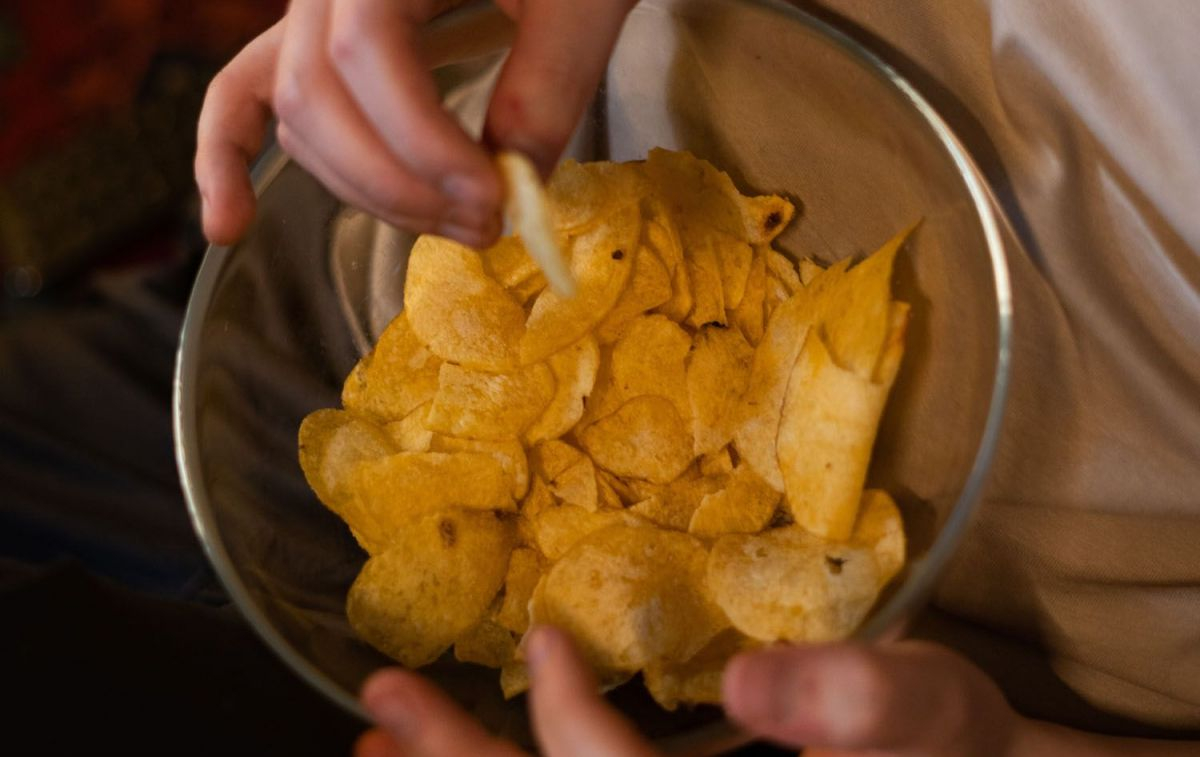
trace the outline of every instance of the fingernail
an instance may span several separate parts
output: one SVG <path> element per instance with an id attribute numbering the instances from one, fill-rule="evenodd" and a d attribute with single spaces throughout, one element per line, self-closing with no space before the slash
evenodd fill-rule
<path id="1" fill-rule="evenodd" d="M 494 201 L 489 195 L 488 189 L 480 179 L 461 174 L 450 176 L 443 181 L 441 189 L 443 194 L 449 198 L 456 205 L 474 209 L 483 214 L 487 212 L 487 207 Z"/>
<path id="2" fill-rule="evenodd" d="M 443 222 L 439 224 L 436 233 L 441 236 L 450 238 L 470 247 L 477 247 L 481 246 L 483 237 L 482 232 L 475 228 L 469 228 L 448 222 Z"/>
<path id="3" fill-rule="evenodd" d="M 548 658 L 553 652 L 556 641 L 554 632 L 542 627 L 536 627 L 530 634 L 525 647 L 525 660 L 531 676 L 536 676 Z"/>
<path id="4" fill-rule="evenodd" d="M 369 680 L 364 688 L 362 697 L 363 703 L 379 724 L 396 738 L 412 738 L 419 728 L 419 722 L 409 697 L 399 681 L 391 680 L 379 684 L 374 683 L 378 678 Z M 390 672 L 389 676 L 396 675 Z"/>

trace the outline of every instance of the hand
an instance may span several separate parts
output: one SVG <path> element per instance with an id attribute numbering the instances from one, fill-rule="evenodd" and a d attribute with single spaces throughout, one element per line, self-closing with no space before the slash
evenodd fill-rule
<path id="1" fill-rule="evenodd" d="M 241 51 L 210 85 L 199 121 L 195 173 L 202 199 L 204 232 L 213 243 L 230 244 L 242 236 L 253 218 L 255 203 L 246 168 L 261 148 L 272 113 L 278 118 L 277 137 L 282 148 L 344 201 L 413 232 L 433 231 L 477 247 L 491 242 L 499 231 L 500 181 L 485 149 L 471 140 L 441 104 L 419 48 L 420 25 L 462 0 L 293 0 L 285 17 Z M 635 0 L 498 0 L 497 5 L 518 23 L 515 41 L 489 104 L 484 139 L 492 147 L 517 149 L 529 155 L 545 176 L 551 171 L 598 83 L 625 16 Z"/>
<path id="2" fill-rule="evenodd" d="M 1019 720 L 995 686 L 976 668 L 946 649 L 918 642 L 906 642 L 885 647 L 846 644 L 806 647 L 779 647 L 740 656 L 730 663 L 723 682 L 727 711 L 734 720 L 753 735 L 794 746 L 812 745 L 804 755 L 970 755 L 980 757 L 1006 754 Z M 531 677 L 530 705 L 535 734 L 544 754 L 554 757 L 573 755 L 653 755 L 653 749 L 596 691 L 595 679 L 567 637 L 555 629 L 539 628 L 531 636 L 527 648 Z M 432 685 L 410 672 L 390 670 L 375 674 L 363 688 L 363 703 L 380 725 L 363 736 L 357 746 L 357 757 L 481 755 L 518 755 L 517 748 L 490 735 Z"/>

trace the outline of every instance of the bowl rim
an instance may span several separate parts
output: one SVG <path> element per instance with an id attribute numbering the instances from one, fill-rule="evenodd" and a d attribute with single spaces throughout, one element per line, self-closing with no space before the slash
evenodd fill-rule
<path id="1" fill-rule="evenodd" d="M 974 514 L 996 450 L 1006 404 L 1010 375 L 1013 302 L 998 205 L 984 176 L 956 134 L 917 89 L 882 58 L 831 23 L 783 0 L 738 0 L 787 17 L 825 37 L 897 91 L 914 110 L 951 159 L 967 189 L 984 238 L 991 265 L 997 309 L 996 364 L 987 418 L 967 480 L 937 537 L 909 576 L 854 636 L 864 640 L 880 639 L 903 620 L 906 609 L 925 602 L 944 566 L 961 541 Z M 344 710 L 368 723 L 372 720 L 356 699 L 300 653 L 274 626 L 255 601 L 235 567 L 218 530 L 200 469 L 195 392 L 198 368 L 198 349 L 203 325 L 218 279 L 236 246 L 211 245 L 205 253 L 187 305 L 177 350 L 172 395 L 172 417 L 176 463 L 189 516 L 207 557 L 228 595 L 266 645 L 304 680 Z M 748 739 L 724 719 L 692 731 L 656 742 L 668 751 L 710 751 L 743 743 Z M 250 174 L 256 197 L 267 190 L 291 159 L 273 143 L 261 153 Z M 477 1 L 449 14 L 459 18 L 472 13 L 498 12 Z"/>

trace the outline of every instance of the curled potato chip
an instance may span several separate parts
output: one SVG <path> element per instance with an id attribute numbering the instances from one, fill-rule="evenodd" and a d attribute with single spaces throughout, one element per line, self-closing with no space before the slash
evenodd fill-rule
<path id="1" fill-rule="evenodd" d="M 821 266 L 811 259 L 805 258 L 799 261 L 797 265 L 801 283 L 805 286 L 809 286 L 812 282 L 823 270 Z"/>
<path id="2" fill-rule="evenodd" d="M 553 399 L 556 388 L 552 371 L 544 364 L 538 363 L 507 373 L 499 374 L 472 370 L 446 362 L 439 372 L 439 386 L 426 420 L 428 429 L 451 436 L 491 440 L 520 437 L 543 413 Z"/>
<path id="3" fill-rule="evenodd" d="M 450 509 L 428 514 L 409 523 L 396 537 L 387 551 L 369 558 L 349 591 L 346 610 L 349 621 L 357 633 L 370 644 L 407 667 L 416 668 L 432 662 L 456 640 L 481 620 L 503 582 L 514 535 L 513 526 L 489 513 Z"/>
<path id="4" fill-rule="evenodd" d="M 612 391 L 595 402 L 598 417 L 618 407 L 627 400 L 638 396 L 651 395 L 669 399 L 682 419 L 690 418 L 690 403 L 687 389 L 686 362 L 691 346 L 691 339 L 683 329 L 662 315 L 651 315 L 636 319 L 622 338 L 613 346 L 611 358 Z"/>
<path id="5" fill-rule="evenodd" d="M 511 290 L 539 274 L 538 264 L 529 256 L 521 239 L 511 236 L 499 238 L 491 247 L 478 251 L 485 272 L 505 288 Z"/>
<path id="6" fill-rule="evenodd" d="M 598 496 L 595 467 L 590 459 L 576 448 L 564 442 L 553 440 L 540 443 L 533 451 L 534 470 L 545 480 L 554 496 L 561 501 L 578 506 L 590 511 L 597 510 Z"/>
<path id="7" fill-rule="evenodd" d="M 768 244 L 783 231 L 793 218 L 795 211 L 793 204 L 785 198 L 773 195 L 766 195 L 754 197 L 742 197 L 740 205 L 747 240 L 753 244 Z"/>
<path id="8" fill-rule="evenodd" d="M 748 385 L 755 351 L 737 329 L 708 326 L 701 329 L 694 338 L 692 351 L 688 359 L 686 378 L 695 451 L 698 456 L 721 450 L 732 438 L 742 418 L 742 399 Z"/>
<path id="9" fill-rule="evenodd" d="M 526 155 L 512 151 L 501 151 L 495 159 L 506 188 L 505 212 L 515 232 L 522 240 L 531 256 L 543 270 L 551 286 L 561 297 L 572 297 L 575 292 L 575 285 L 567 268 L 557 231 L 552 222 L 553 216 L 536 169 Z"/>
<path id="10" fill-rule="evenodd" d="M 405 314 L 401 313 L 388 324 L 373 350 L 359 361 L 343 385 L 342 400 L 345 409 L 384 421 L 394 421 L 402 419 L 418 406 L 430 400 L 437 388 L 437 376 L 441 360 L 427 349 L 414 332 Z"/>
<path id="11" fill-rule="evenodd" d="M 765 312 L 766 260 L 761 251 L 756 251 L 748 273 L 742 300 L 730 315 L 730 323 L 741 332 L 749 344 L 756 346 L 762 339 L 765 322 Z"/>
<path id="12" fill-rule="evenodd" d="M 353 471 L 349 485 L 355 507 L 368 514 L 376 527 L 365 547 L 369 553 L 376 554 L 392 543 L 398 534 L 406 530 L 413 518 L 452 506 L 477 509 L 516 510 L 511 494 L 511 478 L 493 456 L 475 452 L 429 453 L 400 453 L 360 463 Z"/>
<path id="13" fill-rule="evenodd" d="M 507 290 L 510 295 L 525 308 L 531 307 L 532 302 L 547 286 L 547 281 L 544 275 L 539 272 L 533 276 Z"/>
<path id="14" fill-rule="evenodd" d="M 675 710 L 680 703 L 695 704 L 719 704 L 722 700 L 722 679 L 725 667 L 730 658 L 757 645 L 737 630 L 729 628 L 720 632 L 693 657 L 683 662 L 655 661 L 648 664 L 643 673 L 645 685 L 656 702 L 666 710 Z"/>
<path id="15" fill-rule="evenodd" d="M 486 273 L 478 252 L 450 240 L 423 234 L 415 243 L 410 254 L 405 285 L 404 299 L 408 320 L 418 339 L 440 358 L 474 370 L 503 371 L 513 369 L 518 363 L 519 346 L 525 330 L 525 311 L 505 290 Z"/>
<path id="16" fill-rule="evenodd" d="M 546 439 L 556 439 L 569 432 L 584 414 L 585 399 L 592 391 L 600 364 L 600 350 L 594 338 L 588 335 L 572 345 L 550 356 L 547 362 L 555 381 L 555 394 L 540 417 L 529 427 L 524 436 L 525 443 L 531 445 Z"/>
<path id="17" fill-rule="evenodd" d="M 718 243 L 714 235 L 710 234 L 689 243 L 686 260 L 687 270 L 693 302 L 691 311 L 685 321 L 696 329 L 706 324 L 717 324 L 724 325 L 726 321 L 726 306 L 720 261 Z"/>
<path id="18" fill-rule="evenodd" d="M 671 275 L 664 264 L 650 247 L 643 245 L 636 250 L 633 256 L 633 268 L 629 282 L 613 308 L 596 327 L 596 337 L 602 343 L 612 343 L 622 336 L 638 316 L 668 301 L 672 295 L 672 284 Z"/>
<path id="19" fill-rule="evenodd" d="M 299 435 L 299 461 L 307 481 L 322 503 L 344 520 L 361 546 L 368 551 L 378 550 L 382 544 L 382 529 L 372 514 L 352 496 L 351 476 L 359 464 L 391 455 L 397 450 L 388 435 L 372 423 L 345 411 L 322 409 L 308 415 L 301 424 Z"/>
<path id="20" fill-rule="evenodd" d="M 592 533 L 579 541 L 549 570 L 531 603 L 534 622 L 554 624 L 571 635 L 584 655 L 601 671 L 635 671 L 656 660 L 688 660 L 727 624 L 709 598 L 704 585 L 706 554 L 702 544 L 687 535 L 646 526 L 615 525 Z"/>
<path id="21" fill-rule="evenodd" d="M 863 494 L 856 523 L 851 538 L 852 543 L 869 548 L 873 551 L 879 568 L 881 584 L 887 584 L 903 567 L 906 551 L 906 541 L 900 512 L 891 496 L 884 490 L 866 490 Z"/>
<path id="22" fill-rule="evenodd" d="M 543 572 L 540 557 L 536 549 L 521 547 L 512 550 L 504 584 L 504 592 L 501 606 L 495 619 L 500 625 L 513 633 L 524 634 L 529 628 L 529 602 L 535 587 Z"/>
<path id="23" fill-rule="evenodd" d="M 768 246 L 760 247 L 760 253 L 764 256 L 769 273 L 784 286 L 790 296 L 802 288 L 801 278 L 792 260 L 786 256 Z"/>
<path id="24" fill-rule="evenodd" d="M 769 524 L 781 498 L 779 493 L 767 484 L 748 465 L 739 465 L 728 478 L 728 483 L 722 490 L 705 495 L 691 516 L 687 530 L 695 536 L 703 538 L 714 538 L 727 533 L 757 533 Z"/>
<path id="25" fill-rule="evenodd" d="M 688 269 L 684 259 L 681 240 L 673 221 L 659 203 L 651 203 L 657 207 L 646 229 L 646 245 L 655 251 L 671 273 L 671 297 L 655 310 L 678 322 L 683 322 L 691 312 L 694 303 Z"/>
<path id="26" fill-rule="evenodd" d="M 751 245 L 733 236 L 718 233 L 713 238 L 714 248 L 719 262 L 722 285 L 724 307 L 730 310 L 736 309 L 743 299 L 749 275 L 755 255 Z"/>
<path id="27" fill-rule="evenodd" d="M 703 476 L 693 467 L 668 484 L 656 484 L 644 481 L 630 481 L 630 488 L 639 495 L 638 501 L 628 510 L 664 528 L 686 532 L 695 512 L 706 496 L 719 491 L 727 485 L 727 476 Z"/>
<path id="28" fill-rule="evenodd" d="M 630 198 L 639 197 L 645 193 L 645 181 L 637 165 L 628 163 L 598 162 L 581 163 L 568 159 L 559 164 L 546 185 L 555 225 L 561 232 L 574 234 L 593 226 L 613 211 L 628 203 Z"/>
<path id="29" fill-rule="evenodd" d="M 857 515 L 859 502 L 879 421 L 887 395 L 887 389 L 835 364 L 818 334 L 810 332 L 794 368 L 783 406 L 777 443 L 778 457 L 788 505 L 795 522 L 817 535 L 832 539 L 848 539 Z"/>
<path id="30" fill-rule="evenodd" d="M 387 424 L 385 429 L 399 451 L 408 452 L 420 452 L 429 451 L 432 441 L 433 433 L 426 428 L 425 423 L 431 403 L 426 402 L 413 410 L 401 419 Z"/>
<path id="31" fill-rule="evenodd" d="M 578 542 L 589 534 L 616 524 L 632 524 L 637 522 L 636 518 L 622 510 L 605 510 L 591 511 L 569 504 L 541 508 L 527 520 L 533 542 L 543 556 L 552 562 L 558 560 Z"/>
<path id="32" fill-rule="evenodd" d="M 862 622 L 883 585 L 874 552 L 866 548 L 823 540 L 798 526 L 786 526 L 755 535 L 725 535 L 713 544 L 707 567 L 707 581 L 712 595 L 736 629 L 759 641 L 821 642 L 845 638 Z"/>
<path id="33" fill-rule="evenodd" d="M 579 441 L 596 464 L 615 474 L 647 480 L 656 483 L 669 483 L 686 469 L 694 457 L 691 433 L 670 401 L 658 396 L 639 396 L 626 402 L 620 409 L 596 422 L 579 433 Z"/>
<path id="34" fill-rule="evenodd" d="M 496 668 L 500 668 L 513 659 L 516 647 L 516 643 L 511 632 L 491 619 L 485 618 L 453 642 L 456 660 Z"/>
<path id="35" fill-rule="evenodd" d="M 518 500 L 525 496 L 529 486 L 529 469 L 525 449 L 517 439 L 485 440 L 467 439 L 445 436 L 438 434 L 431 439 L 430 449 L 434 452 L 476 452 L 491 455 L 501 466 L 510 479 L 513 498 Z"/>
<path id="36" fill-rule="evenodd" d="M 513 661 L 501 667 L 500 682 L 504 698 L 510 699 L 523 693 L 529 689 L 530 681 L 527 667 L 523 662 Z"/>
<path id="37" fill-rule="evenodd" d="M 574 297 L 564 298 L 550 290 L 543 290 L 535 300 L 526 323 L 519 350 L 522 364 L 536 363 L 577 341 L 594 328 L 614 306 L 625 288 L 631 274 L 633 253 L 641 234 L 641 219 L 636 203 L 614 211 L 603 224 L 591 228 L 571 241 L 570 268 L 578 287 Z"/>
<path id="38" fill-rule="evenodd" d="M 732 473 L 734 466 L 728 447 L 723 447 L 717 451 L 708 453 L 702 456 L 699 462 L 699 471 L 702 476 L 712 476 Z"/>

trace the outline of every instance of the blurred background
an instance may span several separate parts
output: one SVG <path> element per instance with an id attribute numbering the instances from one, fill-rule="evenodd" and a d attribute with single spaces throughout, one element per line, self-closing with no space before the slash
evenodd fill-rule
<path id="1" fill-rule="evenodd" d="M 2 754 L 347 754 L 361 725 L 328 704 L 274 658 L 238 616 L 213 578 L 190 526 L 175 472 L 169 412 L 174 351 L 191 280 L 203 251 L 191 170 L 196 120 L 208 80 L 238 49 L 282 15 L 285 0 L 0 0 L 0 618 L 0 671 L 9 694 L 0 741 Z"/>

